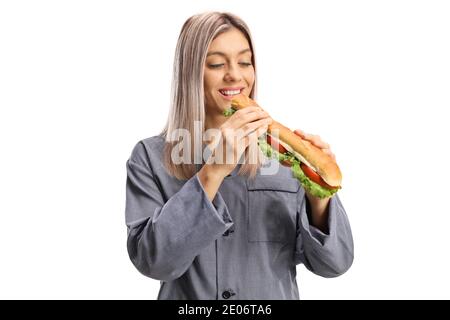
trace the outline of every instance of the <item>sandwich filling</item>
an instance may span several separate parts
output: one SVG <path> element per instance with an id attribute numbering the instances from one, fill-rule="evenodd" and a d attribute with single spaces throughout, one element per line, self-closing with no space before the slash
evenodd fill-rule
<path id="1" fill-rule="evenodd" d="M 282 153 L 272 148 L 272 146 L 268 143 L 264 137 L 260 137 L 258 141 L 258 145 L 265 156 L 270 159 L 276 159 L 280 162 L 289 162 L 294 176 L 299 180 L 303 187 L 307 190 L 314 196 L 321 198 L 325 198 L 333 196 L 339 189 L 339 187 L 335 188 L 331 187 L 331 189 L 320 185 L 307 176 L 302 168 L 302 165 L 306 165 L 308 168 L 315 169 L 312 166 L 308 165 L 302 161 L 303 157 L 299 158 L 297 152 L 293 153 L 289 151 Z"/>

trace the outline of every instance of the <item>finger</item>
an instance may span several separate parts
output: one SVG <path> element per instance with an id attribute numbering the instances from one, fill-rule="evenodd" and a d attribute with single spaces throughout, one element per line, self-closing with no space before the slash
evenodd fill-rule
<path id="1" fill-rule="evenodd" d="M 295 129 L 297 130 L 294 130 L 294 133 L 301 137 L 301 138 L 310 142 L 318 147 L 323 148 L 327 147 L 326 146 L 322 144 L 322 142 L 321 138 L 317 135 L 307 133 L 299 129 Z"/>
<path id="2" fill-rule="evenodd" d="M 314 140 L 314 144 L 319 148 L 324 149 L 328 149 L 330 148 L 329 144 L 321 140 Z"/>
<path id="3" fill-rule="evenodd" d="M 311 134 L 306 133 L 300 129 L 296 129 L 295 131 L 294 129 L 294 133 L 299 136 L 305 140 L 309 141 L 318 147 L 323 148 L 329 147 L 328 146 L 328 144 L 323 142 L 319 136 Z"/>
<path id="4" fill-rule="evenodd" d="M 255 131 L 256 133 L 256 137 L 258 138 L 262 135 L 267 132 L 268 128 L 268 125 L 264 125 L 260 127 Z"/>
<path id="5" fill-rule="evenodd" d="M 248 106 L 250 107 L 246 107 L 238 110 L 231 116 L 237 117 L 241 115 L 257 111 L 262 111 L 262 109 L 260 107 L 256 106 Z"/>
<path id="6" fill-rule="evenodd" d="M 268 125 L 266 124 L 262 124 L 254 130 L 251 131 L 244 135 L 242 130 L 241 132 L 240 130 L 241 134 L 238 139 L 240 139 L 246 148 L 250 143 L 254 142 L 256 143 L 259 137 L 265 133 L 268 129 Z"/>
<path id="7" fill-rule="evenodd" d="M 240 114 L 234 118 L 230 119 L 232 127 L 238 128 L 248 123 L 256 121 L 261 119 L 270 118 L 270 117 L 267 112 L 266 112 L 262 110 L 255 110 L 255 111 L 243 114 Z"/>
<path id="8" fill-rule="evenodd" d="M 295 129 L 297 130 L 294 130 L 294 133 L 302 138 L 306 137 L 305 136 L 305 132 L 299 129 Z"/>
<path id="9" fill-rule="evenodd" d="M 303 131 L 302 130 L 304 138 L 304 139 L 309 141 L 310 140 L 314 138 L 314 135 L 309 133 L 307 133 Z"/>
<path id="10" fill-rule="evenodd" d="M 302 130 L 301 129 L 297 129 L 293 132 L 297 135 L 308 141 L 309 141 L 314 145 L 322 149 L 322 151 L 329 155 L 335 160 L 335 156 L 331 150 L 330 145 L 322 140 L 320 136 L 306 133 Z"/>
<path id="11" fill-rule="evenodd" d="M 272 121 L 272 119 L 270 118 L 264 118 L 259 120 L 248 123 L 244 125 L 240 128 L 237 130 L 242 131 L 242 135 L 247 135 L 254 131 L 258 130 L 261 127 L 267 127 Z"/>
<path id="12" fill-rule="evenodd" d="M 324 149 L 330 148 L 329 144 L 323 141 L 320 136 L 316 135 L 310 135 L 306 137 L 305 136 L 305 140 L 307 140 L 311 142 L 314 145 L 319 148 Z"/>
<path id="13" fill-rule="evenodd" d="M 238 122 L 243 117 L 248 114 L 251 114 L 256 112 L 260 112 L 264 111 L 260 108 L 256 106 L 250 106 L 245 108 L 237 110 L 228 120 L 228 122 L 232 123 L 237 121 Z"/>
<path id="14" fill-rule="evenodd" d="M 240 128 L 236 129 L 228 126 L 221 126 L 222 135 L 226 141 L 230 141 L 231 144 L 235 141 L 241 141 L 245 137 L 253 133 L 257 134 L 257 138 L 268 130 L 268 125 L 272 122 L 272 118 L 266 118 L 252 122 L 246 124 Z"/>

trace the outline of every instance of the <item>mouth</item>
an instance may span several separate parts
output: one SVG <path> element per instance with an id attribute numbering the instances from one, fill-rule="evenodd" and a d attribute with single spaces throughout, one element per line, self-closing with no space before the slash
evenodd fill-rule
<path id="1" fill-rule="evenodd" d="M 244 89 L 244 87 L 239 87 L 234 88 L 226 88 L 220 89 L 218 90 L 222 97 L 227 100 L 232 100 L 234 96 L 235 96 L 241 93 Z"/>

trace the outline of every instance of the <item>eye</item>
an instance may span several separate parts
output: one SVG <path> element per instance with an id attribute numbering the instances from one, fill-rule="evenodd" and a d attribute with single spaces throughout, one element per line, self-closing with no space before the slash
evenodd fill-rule
<path id="1" fill-rule="evenodd" d="M 251 66 L 252 64 L 253 63 L 245 62 L 240 62 L 239 64 L 242 66 L 247 67 Z"/>
<path id="2" fill-rule="evenodd" d="M 222 63 L 220 64 L 210 64 L 208 65 L 210 68 L 214 68 L 213 69 L 222 67 L 224 64 Z"/>

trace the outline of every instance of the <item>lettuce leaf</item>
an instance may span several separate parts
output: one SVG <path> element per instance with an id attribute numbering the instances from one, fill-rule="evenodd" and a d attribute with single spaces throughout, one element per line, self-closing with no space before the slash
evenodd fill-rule
<path id="1" fill-rule="evenodd" d="M 231 107 L 231 108 L 224 110 L 223 113 L 224 116 L 228 117 L 235 113 L 236 111 L 235 109 Z"/>
<path id="2" fill-rule="evenodd" d="M 327 189 L 314 182 L 307 177 L 302 170 L 300 166 L 300 162 L 292 153 L 288 152 L 284 154 L 280 153 L 272 148 L 269 143 L 267 143 L 266 139 L 262 137 L 258 141 L 259 146 L 264 155 L 270 159 L 276 159 L 280 161 L 286 160 L 292 163 L 291 169 L 295 178 L 297 178 L 305 189 L 309 191 L 312 195 L 323 199 L 329 197 L 333 196 L 340 188 L 332 189 Z"/>
<path id="3" fill-rule="evenodd" d="M 295 177 L 299 180 L 305 189 L 309 191 L 312 195 L 323 199 L 324 198 L 330 197 L 334 195 L 339 189 L 327 189 L 314 182 L 307 177 L 301 169 L 300 165 L 298 162 L 293 164 L 291 168 Z"/>

